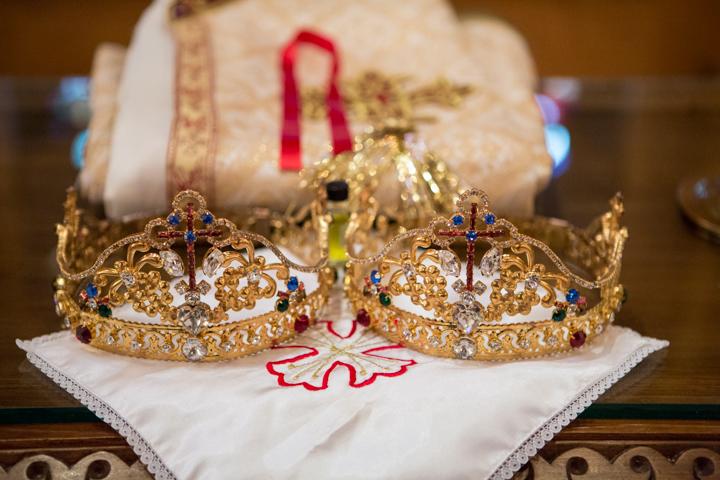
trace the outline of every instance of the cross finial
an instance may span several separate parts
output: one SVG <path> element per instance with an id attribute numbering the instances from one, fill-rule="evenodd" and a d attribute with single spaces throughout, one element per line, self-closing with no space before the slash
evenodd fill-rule
<path id="1" fill-rule="evenodd" d="M 180 288 L 192 296 L 198 292 L 198 286 L 196 282 L 196 273 L 195 242 L 199 239 L 219 236 L 223 233 L 217 229 L 204 229 L 196 230 L 194 225 L 195 221 L 195 212 L 193 202 L 188 202 L 185 208 L 186 224 L 185 230 L 175 230 L 171 229 L 158 232 L 158 238 L 175 239 L 182 237 L 186 245 L 188 269 L 189 284 L 184 284 L 184 280 L 180 285 Z M 180 216 L 177 212 L 173 212 L 167 217 L 167 221 L 171 226 L 175 226 L 179 225 L 181 220 Z M 211 225 L 214 221 L 213 215 L 208 212 L 204 212 L 201 216 L 201 221 L 206 225 Z"/>
<path id="2" fill-rule="evenodd" d="M 469 225 L 467 229 L 439 230 L 438 235 L 455 238 L 464 236 L 466 239 L 466 254 L 467 258 L 466 275 L 466 291 L 473 292 L 474 260 L 475 246 L 478 239 L 482 237 L 497 237 L 503 235 L 503 231 L 486 229 L 482 231 L 477 231 L 478 203 L 471 203 Z M 462 214 L 458 213 L 452 217 L 452 223 L 457 226 L 461 225 L 466 221 Z M 485 224 L 488 226 L 495 224 L 495 216 L 491 213 L 487 213 L 484 217 Z"/>

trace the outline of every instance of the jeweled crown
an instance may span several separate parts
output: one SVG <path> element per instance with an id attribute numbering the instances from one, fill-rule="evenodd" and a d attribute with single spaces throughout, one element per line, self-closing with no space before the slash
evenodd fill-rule
<path id="1" fill-rule="evenodd" d="M 272 215 L 266 212 L 242 215 L 243 222 L 259 227 L 263 224 L 275 242 L 257 232 L 240 229 L 232 220 L 214 216 L 199 193 L 187 190 L 176 194 L 169 215 L 149 220 L 140 232 L 125 234 L 132 224 L 115 224 L 95 219 L 77 208 L 75 192 L 71 191 L 66 202 L 64 223 L 57 226 L 58 240 L 57 259 L 61 274 L 56 283 L 55 299 L 57 310 L 80 341 L 101 349 L 133 356 L 170 360 L 213 361 L 248 355 L 287 340 L 310 325 L 325 302 L 333 273 L 325 266 L 327 257 L 327 217 L 324 211 L 324 200 L 320 197 L 305 209 L 292 215 Z M 311 265 L 298 263 L 305 253 L 316 258 Z"/>
<path id="2" fill-rule="evenodd" d="M 514 224 L 491 211 L 486 193 L 473 188 L 462 194 L 456 204 L 456 211 L 448 217 L 436 217 L 428 227 L 394 232 L 385 221 L 385 230 L 372 217 L 377 210 L 368 205 L 351 229 L 349 261 L 345 284 L 346 292 L 356 311 L 358 322 L 369 325 L 392 340 L 433 355 L 480 360 L 505 360 L 543 356 L 572 350 L 580 347 L 603 332 L 623 302 L 624 290 L 619 281 L 622 253 L 628 231 L 619 224 L 624 207 L 619 194 L 610 201 L 611 209 L 585 229 L 578 229 L 561 220 L 537 217 Z"/>

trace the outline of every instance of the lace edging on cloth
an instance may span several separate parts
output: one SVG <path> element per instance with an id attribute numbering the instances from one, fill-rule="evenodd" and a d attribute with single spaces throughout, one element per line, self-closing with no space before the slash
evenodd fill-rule
<path id="1" fill-rule="evenodd" d="M 97 397 L 72 379 L 66 376 L 57 370 L 47 362 L 34 353 L 27 352 L 28 360 L 59 386 L 65 390 L 84 405 L 104 422 L 109 425 L 125 438 L 142 463 L 146 465 L 148 471 L 156 480 L 176 480 L 175 476 L 148 443 L 123 417 Z"/>
<path id="2" fill-rule="evenodd" d="M 550 440 L 587 408 L 601 395 L 649 355 L 669 345 L 667 341 L 651 339 L 651 343 L 636 350 L 632 353 L 616 368 L 606 375 L 592 383 L 576 396 L 574 400 L 559 411 L 532 434 L 514 451 L 501 463 L 488 480 L 508 480 L 545 446 Z"/>
<path id="3" fill-rule="evenodd" d="M 587 387 L 570 402 L 534 432 L 498 466 L 491 476 L 489 480 L 508 480 L 558 433 L 596 400 L 601 395 L 649 355 L 669 345 L 667 341 L 651 339 L 650 344 L 639 348 L 627 356 L 619 366 Z M 64 375 L 34 353 L 27 352 L 27 359 L 58 385 L 69 393 L 125 438 L 152 475 L 159 480 L 177 480 L 175 476 L 143 437 L 138 434 L 128 422 L 113 409 L 72 379 Z M 66 331 L 34 339 L 30 342 L 35 344 L 51 340 Z"/>

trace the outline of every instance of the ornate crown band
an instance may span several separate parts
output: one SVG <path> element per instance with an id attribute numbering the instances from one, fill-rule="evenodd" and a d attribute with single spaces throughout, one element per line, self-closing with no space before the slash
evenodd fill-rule
<path id="1" fill-rule="evenodd" d="M 481 360 L 507 360 L 545 356 L 573 350 L 600 335 L 612 321 L 623 300 L 624 290 L 619 283 L 622 252 L 628 231 L 619 223 L 624 208 L 619 193 L 610 201 L 611 209 L 585 229 L 578 229 L 561 220 L 537 217 L 515 224 L 492 213 L 485 192 L 473 189 L 462 193 L 457 202 L 457 211 L 449 218 L 437 217 L 426 227 L 398 233 L 372 217 L 377 210 L 371 200 L 349 229 L 350 259 L 345 280 L 345 290 L 356 311 L 358 323 L 369 325 L 391 340 L 436 356 Z M 459 239 L 465 244 L 460 255 L 453 249 Z M 379 234 L 369 233 L 371 225 Z"/>
<path id="2" fill-rule="evenodd" d="M 138 357 L 168 360 L 214 361 L 249 355 L 285 341 L 304 330 L 315 320 L 333 282 L 333 273 L 327 266 L 327 217 L 322 196 L 296 214 L 274 214 L 265 210 L 256 210 L 240 217 L 244 224 L 266 229 L 275 243 L 259 233 L 242 230 L 228 218 L 217 218 L 208 210 L 204 197 L 190 190 L 177 193 L 168 217 L 149 220 L 139 233 L 126 234 L 132 224 L 114 224 L 96 219 L 77 208 L 75 192 L 70 191 L 65 206 L 64 224 L 57 226 L 58 239 L 57 260 L 62 275 L 56 281 L 55 299 L 57 312 L 73 330 L 80 341 L 103 350 Z M 313 258 L 316 262 L 309 266 L 296 263 L 296 258 Z M 197 258 L 202 258 L 200 272 L 197 266 Z M 267 253 L 256 251 L 261 246 Z"/>

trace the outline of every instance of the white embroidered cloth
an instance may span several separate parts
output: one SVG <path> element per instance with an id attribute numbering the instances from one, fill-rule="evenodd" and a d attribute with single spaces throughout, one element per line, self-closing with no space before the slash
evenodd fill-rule
<path id="1" fill-rule="evenodd" d="M 649 354 L 668 345 L 665 341 L 644 337 L 628 329 L 612 325 L 602 338 L 565 357 L 504 363 L 486 363 L 434 358 L 391 344 L 350 320 L 349 312 L 339 312 L 332 321 L 322 321 L 291 343 L 249 358 L 218 364 L 195 364 L 136 359 L 99 351 L 81 344 L 67 331 L 18 342 L 32 363 L 124 436 L 157 479 L 256 478 L 370 479 L 510 478 L 531 456 L 615 382 Z"/>

